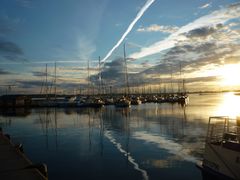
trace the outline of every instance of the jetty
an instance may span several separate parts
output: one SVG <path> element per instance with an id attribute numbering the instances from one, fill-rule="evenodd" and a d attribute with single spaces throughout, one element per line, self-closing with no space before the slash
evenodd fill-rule
<path id="1" fill-rule="evenodd" d="M 27 158 L 23 152 L 23 149 L 21 145 L 15 145 L 11 142 L 10 137 L 8 134 L 3 134 L 1 127 L 0 129 L 0 179 L 3 180 L 16 180 L 14 179 L 23 180 L 46 180 L 48 179 L 47 170 L 47 166 L 44 164 L 34 164 Z"/>

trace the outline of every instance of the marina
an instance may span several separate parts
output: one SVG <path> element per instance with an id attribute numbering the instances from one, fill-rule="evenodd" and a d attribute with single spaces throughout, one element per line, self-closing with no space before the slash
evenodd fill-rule
<path id="1" fill-rule="evenodd" d="M 43 162 L 47 164 L 48 168 L 48 175 L 49 179 L 73 179 L 76 177 L 80 177 L 84 179 L 149 179 L 153 180 L 161 178 L 166 179 L 203 179 L 201 172 L 195 165 L 203 159 L 206 135 L 208 127 L 208 117 L 213 114 L 217 115 L 230 114 L 234 117 L 238 110 L 232 108 L 230 112 L 223 109 L 234 101 L 228 101 L 234 99 L 235 103 L 240 103 L 239 97 L 231 93 L 218 93 L 207 95 L 190 94 L 188 105 L 183 106 L 177 103 L 145 103 L 135 106 L 124 108 L 120 108 L 113 105 L 104 106 L 100 108 L 78 108 L 74 107 L 64 108 L 21 108 L 13 109 L 0 114 L 0 123 L 2 128 L 12 136 L 12 141 L 22 142 L 24 147 L 24 152 L 29 158 L 35 162 Z"/>
<path id="2" fill-rule="evenodd" d="M 240 2 L 233 0 L 210 1 L 174 0 L 167 1 L 147 0 L 125 0 L 121 1 L 77 0 L 65 1 L 1 0 L 0 15 L 0 180 L 73 180 L 77 179 L 90 180 L 182 180 L 240 180 L 240 36 Z"/>

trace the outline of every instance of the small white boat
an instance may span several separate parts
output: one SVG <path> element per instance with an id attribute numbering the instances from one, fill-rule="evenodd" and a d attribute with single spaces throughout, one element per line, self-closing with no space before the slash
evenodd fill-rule
<path id="1" fill-rule="evenodd" d="M 202 170 L 203 179 L 207 178 L 208 179 L 240 179 L 240 119 L 231 119 L 226 116 L 210 117 L 208 127 L 205 145 L 205 149 L 203 161 L 196 166 Z"/>

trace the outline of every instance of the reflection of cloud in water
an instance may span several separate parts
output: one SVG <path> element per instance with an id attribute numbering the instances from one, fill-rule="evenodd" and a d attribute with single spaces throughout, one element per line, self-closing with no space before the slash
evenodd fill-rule
<path id="1" fill-rule="evenodd" d="M 163 137 L 161 137 L 157 135 L 151 134 L 146 133 L 148 132 L 135 132 L 133 136 L 135 138 L 141 140 L 143 140 L 147 142 L 157 144 L 159 148 L 167 150 L 169 153 L 174 154 L 178 156 L 187 161 L 193 162 L 196 163 L 197 161 L 197 159 L 191 155 L 191 150 L 187 148 L 186 148 L 182 145 L 175 142 L 171 140 L 169 140 Z"/>
<path id="2" fill-rule="evenodd" d="M 143 178 L 144 180 L 148 180 L 149 178 L 146 171 L 140 168 L 138 164 L 135 162 L 135 158 L 134 160 L 133 158 L 127 151 L 123 149 L 121 144 L 116 142 L 116 140 L 112 136 L 110 132 L 111 131 L 106 131 L 104 135 L 106 136 L 104 137 L 107 137 L 111 143 L 115 145 L 118 150 L 123 154 L 125 155 L 123 156 L 128 156 L 128 161 L 132 164 L 133 164 L 135 170 L 136 170 L 142 173 Z"/>
<path id="3" fill-rule="evenodd" d="M 166 160 L 158 159 L 160 160 L 151 160 L 147 161 L 147 162 L 155 167 L 162 168 L 167 168 L 172 167 L 171 162 L 172 161 Z"/>

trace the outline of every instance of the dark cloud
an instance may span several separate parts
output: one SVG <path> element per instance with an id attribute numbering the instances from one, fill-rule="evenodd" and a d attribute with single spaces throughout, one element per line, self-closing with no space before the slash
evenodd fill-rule
<path id="1" fill-rule="evenodd" d="M 25 89 L 38 88 L 39 88 L 39 92 L 41 91 L 41 87 L 46 87 L 46 86 L 45 82 L 38 80 L 16 80 L 14 84 L 16 84 L 17 87 Z M 58 82 L 56 86 L 57 86 L 57 89 L 61 88 L 62 89 L 70 89 L 79 88 L 79 83 L 65 82 Z M 49 88 L 53 85 L 52 82 L 48 82 L 48 86 Z M 85 89 L 86 87 L 86 85 L 84 85 Z M 82 84 L 81 87 L 83 87 L 83 86 Z M 52 89 L 53 91 L 53 88 Z"/>
<path id="2" fill-rule="evenodd" d="M 195 37 L 205 37 L 209 35 L 214 33 L 215 31 L 216 30 L 212 27 L 204 27 L 196 29 L 190 31 L 185 35 L 190 38 Z"/>
<path id="3" fill-rule="evenodd" d="M 135 76 L 135 80 L 136 78 L 141 77 L 143 82 L 151 84 L 157 83 L 159 80 L 159 78 L 165 76 L 161 81 L 169 82 L 171 80 L 168 78 L 172 72 L 173 76 L 178 76 L 180 73 L 180 65 L 181 67 L 181 73 L 184 74 L 191 73 L 198 70 L 201 70 L 202 67 L 210 65 L 217 66 L 222 66 L 224 60 L 224 64 L 233 63 L 239 63 L 239 57 L 237 55 L 233 56 L 238 49 L 240 49 L 240 45 L 234 44 L 218 44 L 218 45 L 213 42 L 201 42 L 203 43 L 188 44 L 180 45 L 180 44 L 172 48 L 162 56 L 159 60 L 159 64 L 150 68 L 146 69 Z M 200 77 L 196 78 L 188 79 L 188 82 L 215 81 L 217 77 Z"/>
<path id="4" fill-rule="evenodd" d="M 86 67 L 80 68 L 82 67 L 74 67 L 76 68 L 72 68 L 72 70 L 77 71 L 87 71 L 89 68 L 89 71 L 98 71 L 99 69 L 97 66 L 96 68 L 92 67 L 88 68 Z"/>
<path id="5" fill-rule="evenodd" d="M 6 39 L 7 38 L 7 34 L 12 32 L 15 31 L 17 25 L 21 20 L 17 18 L 11 18 L 7 15 L 2 13 L 0 15 L 0 58 L 11 61 L 25 61 L 23 50 L 15 43 Z"/>
<path id="6" fill-rule="evenodd" d="M 164 64 L 160 64 L 147 69 L 142 72 L 142 73 L 147 74 L 168 74 L 172 72 L 170 71 L 174 71 L 175 67 L 175 66 L 169 64 L 165 64 L 164 62 Z"/>
<path id="7" fill-rule="evenodd" d="M 219 79 L 217 76 L 210 76 L 206 77 L 198 77 L 190 78 L 186 79 L 187 84 L 188 83 L 199 82 L 207 83 L 205 82 L 213 82 Z"/>
<path id="8" fill-rule="evenodd" d="M 122 58 L 118 58 L 111 62 L 106 63 L 104 66 L 103 70 L 101 74 L 102 74 L 102 78 L 106 81 L 111 81 L 116 83 L 120 83 L 122 82 L 124 78 L 124 74 L 125 68 L 124 62 Z"/>
<path id="9" fill-rule="evenodd" d="M 120 86 L 124 84 L 125 82 L 125 64 L 123 58 L 118 58 L 110 62 L 105 63 L 101 70 L 102 84 L 112 85 L 116 86 Z M 95 74 L 97 75 L 92 75 L 90 78 L 91 83 L 98 85 L 99 83 L 99 73 Z M 129 79 L 131 79 L 131 75 L 129 73 Z"/>
<path id="10" fill-rule="evenodd" d="M 0 68 L 0 75 L 6 75 L 13 74 L 11 72 L 7 71 L 4 70 Z"/>
<path id="11" fill-rule="evenodd" d="M 184 34 L 186 37 L 191 38 L 203 38 L 213 34 L 214 33 L 218 30 L 222 28 L 223 26 L 222 24 L 218 24 L 214 27 L 208 27 L 210 26 L 205 27 L 201 27 L 196 29 L 194 29 Z"/>
<path id="12" fill-rule="evenodd" d="M 229 5 L 229 8 L 236 9 L 240 7 L 240 2 L 236 2 L 238 3 L 233 3 Z"/>
<path id="13" fill-rule="evenodd" d="M 51 75 L 46 73 L 47 72 L 45 72 L 33 71 L 32 74 L 33 76 L 40 77 L 45 77 L 46 75 L 47 74 L 49 76 Z"/>
<path id="14" fill-rule="evenodd" d="M 192 52 L 197 53 L 210 51 L 214 51 L 216 47 L 216 44 L 213 42 L 202 42 L 204 43 L 187 44 L 175 46 L 174 48 L 170 49 L 170 51 L 165 55 L 168 56 L 178 56 L 179 54 L 183 54 Z"/>
<path id="15" fill-rule="evenodd" d="M 14 42 L 6 41 L 2 39 L 0 39 L 0 55 L 3 59 L 13 61 L 25 61 L 26 59 L 24 58 L 24 54 L 21 48 L 16 44 Z"/>
<path id="16" fill-rule="evenodd" d="M 23 53 L 21 49 L 21 48 L 18 47 L 15 43 L 6 41 L 0 41 L 0 52 L 3 53 L 15 54 L 19 55 L 23 55 Z"/>
<path id="17" fill-rule="evenodd" d="M 53 74 L 48 73 L 44 72 L 37 71 L 33 71 L 31 72 L 33 76 L 38 77 L 44 77 L 45 79 L 47 73 L 48 77 L 55 78 L 55 75 Z M 56 75 L 56 79 L 62 78 L 64 76 L 59 75 Z M 49 80 L 52 81 L 52 80 L 53 79 Z"/>
<path id="18" fill-rule="evenodd" d="M 24 80 L 16 80 L 16 81 L 15 85 L 16 83 L 18 87 L 23 88 L 27 88 L 25 89 L 36 87 L 41 87 L 43 83 L 41 82 L 43 81 L 38 81 Z M 39 90 L 40 92 L 40 89 Z"/>
<path id="19" fill-rule="evenodd" d="M 72 89 L 73 90 L 75 88 L 80 88 L 78 87 L 84 88 L 82 87 L 86 88 L 88 86 L 85 84 L 74 83 L 68 82 L 60 82 L 62 83 L 58 83 L 58 86 L 63 89 Z"/>

